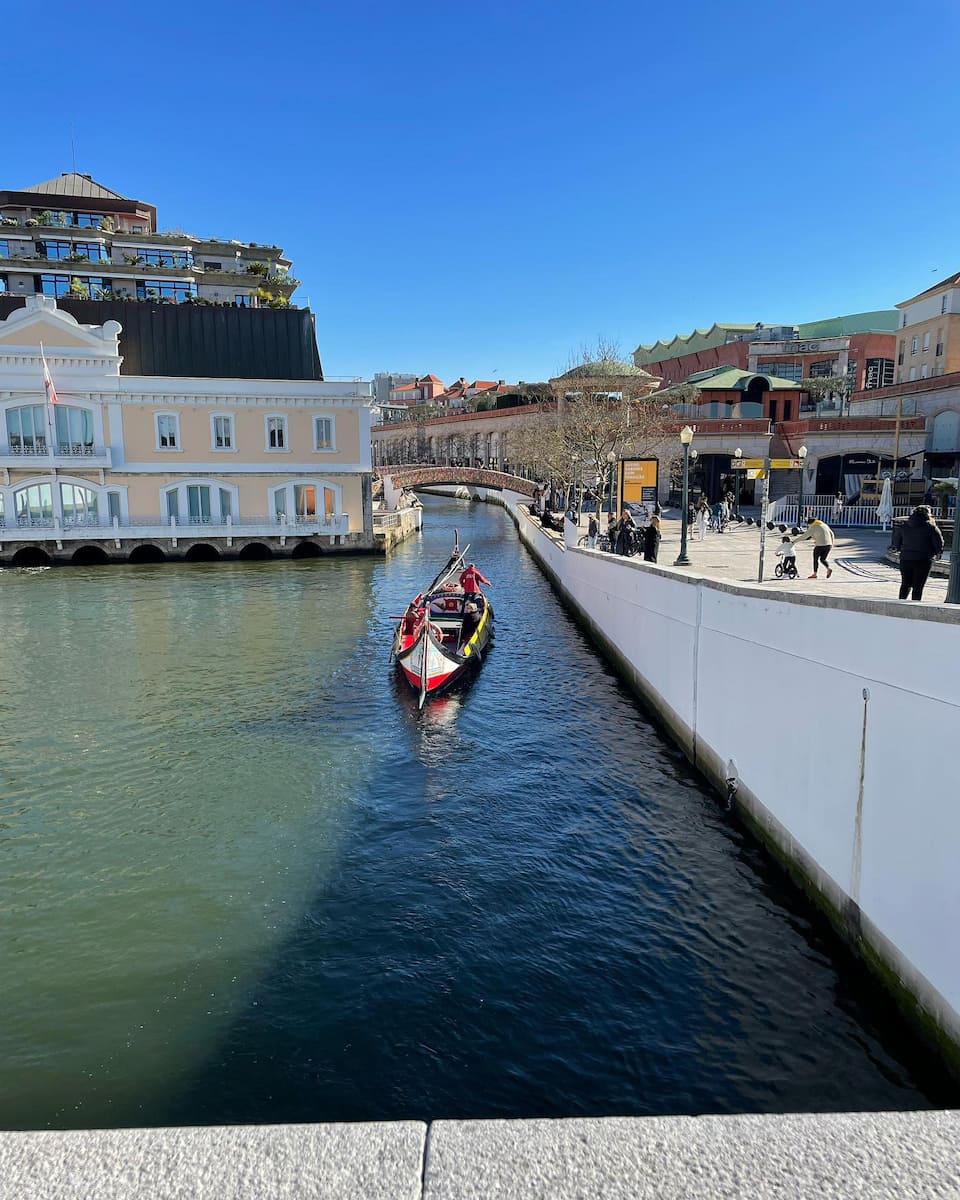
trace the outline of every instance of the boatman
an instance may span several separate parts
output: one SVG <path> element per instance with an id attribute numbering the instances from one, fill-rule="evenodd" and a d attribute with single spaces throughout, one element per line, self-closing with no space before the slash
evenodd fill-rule
<path id="1" fill-rule="evenodd" d="M 459 584 L 463 588 L 465 595 L 476 594 L 481 594 L 480 584 L 482 583 L 492 587 L 491 581 L 484 576 L 478 569 L 475 564 L 471 563 L 464 569 L 459 578 Z"/>

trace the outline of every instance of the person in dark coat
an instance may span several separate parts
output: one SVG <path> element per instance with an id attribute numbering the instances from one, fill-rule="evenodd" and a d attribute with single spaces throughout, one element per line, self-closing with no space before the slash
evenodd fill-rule
<path id="1" fill-rule="evenodd" d="M 645 561 L 656 563 L 661 536 L 660 525 L 660 518 L 654 514 L 643 532 L 643 556 Z"/>
<path id="2" fill-rule="evenodd" d="M 944 545 L 942 533 L 933 520 L 928 507 L 921 504 L 915 508 L 905 523 L 897 524 L 893 534 L 893 547 L 900 552 L 901 584 L 898 597 L 904 601 L 912 591 L 912 600 L 920 601 L 933 560 L 942 553 Z"/>
<path id="3" fill-rule="evenodd" d="M 625 556 L 630 554 L 633 541 L 637 528 L 633 515 L 629 508 L 624 508 L 617 526 L 616 545 L 616 553 Z"/>

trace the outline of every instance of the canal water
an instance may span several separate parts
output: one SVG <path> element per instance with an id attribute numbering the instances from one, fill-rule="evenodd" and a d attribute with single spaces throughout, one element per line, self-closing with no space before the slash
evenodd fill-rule
<path id="1" fill-rule="evenodd" d="M 500 508 L 427 498 L 424 533 L 385 561 L 366 559 L 0 572 L 4 639 L 0 655 L 0 1127 L 917 1108 L 958 1099 L 924 1061 L 881 998 L 829 935 L 814 912 L 729 817 L 611 674 L 556 599 Z M 473 683 L 422 712 L 388 666 L 391 618 L 432 574 L 450 548 L 455 526 L 493 585 L 498 640 Z M 756 720 L 732 683 L 730 701 Z"/>

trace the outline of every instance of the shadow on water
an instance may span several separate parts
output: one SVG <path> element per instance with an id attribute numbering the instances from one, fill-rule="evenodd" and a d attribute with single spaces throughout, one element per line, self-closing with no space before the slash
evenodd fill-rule
<path id="1" fill-rule="evenodd" d="M 517 543 L 501 512 L 427 500 L 430 533 L 382 568 L 375 582 L 378 615 L 341 672 L 350 690 L 327 684 L 298 718 L 299 734 L 364 739 L 371 768 L 351 805 L 336 861 L 322 876 L 242 1013 L 176 1102 L 143 1117 L 170 1123 L 297 1121 L 923 1108 L 958 1102 L 957 1090 L 918 1047 L 869 977 L 852 960 L 798 890 L 724 813 L 684 759 L 609 674 Z M 389 666 L 389 614 L 441 555 L 452 522 L 468 527 L 474 557 L 496 581 L 501 648 L 461 690 L 416 711 L 416 698 Z"/>
<path id="2" fill-rule="evenodd" d="M 683 757 L 607 670 L 560 604 L 499 509 L 427 499 L 427 531 L 384 559 L 144 567 L 3 574 L 5 633 L 32 654 L 0 656 L 0 858 L 0 965 L 5 1007 L 0 1033 L 0 1124 L 65 1126 L 455 1117 L 913 1108 L 958 1101 L 800 893 L 723 812 Z M 447 558 L 455 524 L 493 586 L 500 645 L 463 688 L 418 708 L 390 663 L 391 619 Z"/>

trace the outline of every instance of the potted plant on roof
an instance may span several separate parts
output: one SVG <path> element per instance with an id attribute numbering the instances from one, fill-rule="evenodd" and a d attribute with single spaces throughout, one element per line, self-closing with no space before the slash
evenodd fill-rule
<path id="1" fill-rule="evenodd" d="M 74 299 L 90 299 L 89 287 L 78 277 L 73 277 L 70 282 L 69 293 L 70 297 Z"/>

